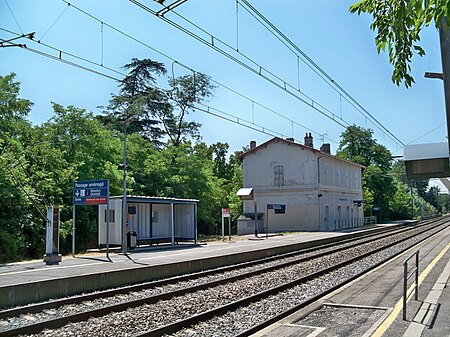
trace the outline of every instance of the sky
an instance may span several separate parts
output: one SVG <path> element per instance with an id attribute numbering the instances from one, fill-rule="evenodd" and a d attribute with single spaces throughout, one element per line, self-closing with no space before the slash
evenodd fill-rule
<path id="1" fill-rule="evenodd" d="M 14 72 L 21 85 L 21 97 L 31 100 L 34 105 L 29 117 L 33 124 L 43 123 L 52 117 L 51 102 L 83 108 L 96 114 L 100 113 L 113 94 L 118 94 L 118 81 L 127 72 L 120 68 L 134 58 L 148 58 L 165 63 L 167 76 L 158 79 L 158 85 L 165 88 L 169 77 L 200 72 L 210 76 L 216 86 L 213 95 L 205 103 L 209 108 L 189 114 L 188 118 L 202 124 L 200 132 L 205 143 L 227 142 L 231 151 L 240 150 L 254 139 L 259 145 L 276 135 L 302 142 L 306 132 L 311 132 L 317 149 L 324 142 L 331 143 L 332 153 L 336 152 L 340 137 L 346 125 L 353 124 L 372 129 L 375 138 L 395 155 L 403 155 L 403 144 L 444 142 L 446 135 L 443 81 L 423 78 L 426 71 L 442 72 L 438 32 L 434 27 L 425 28 L 421 36 L 421 44 L 427 53 L 424 57 L 414 56 L 411 70 L 416 82 L 410 89 L 393 84 L 391 80 L 392 68 L 385 53 L 378 54 L 374 41 L 375 33 L 370 30 L 371 16 L 349 14 L 348 7 L 356 1 L 316 0 L 268 0 L 250 1 L 253 6 L 354 99 L 382 125 L 389 133 L 352 106 L 330 83 L 320 78 L 309 63 L 289 49 L 255 19 L 255 12 L 247 10 L 242 0 L 188 0 L 172 12 L 166 14 L 165 18 L 198 35 L 196 39 L 130 1 L 120 0 L 75 0 L 69 4 L 62 0 L 0 0 L 0 39 L 8 40 L 18 34 L 35 32 L 34 42 L 24 37 L 15 41 L 31 48 L 82 65 L 99 73 L 90 72 L 18 47 L 0 48 L 0 76 Z M 153 0 L 138 0 L 154 11 L 164 8 Z M 214 41 L 217 51 L 198 40 Z M 392 139 L 391 132 L 401 143 Z M 167 6 L 175 0 L 167 0 Z M 223 56 L 223 50 L 231 57 Z"/>

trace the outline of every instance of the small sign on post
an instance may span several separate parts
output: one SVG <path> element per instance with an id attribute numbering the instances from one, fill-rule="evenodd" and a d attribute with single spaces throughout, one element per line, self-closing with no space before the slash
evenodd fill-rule
<path id="1" fill-rule="evenodd" d="M 231 239 L 231 222 L 230 209 L 228 208 L 222 208 L 222 240 L 224 240 L 224 218 L 229 218 L 229 242 Z"/>
<path id="2" fill-rule="evenodd" d="M 107 245 L 106 254 L 109 259 L 109 224 L 110 220 L 109 203 L 109 180 L 89 180 L 87 181 L 78 181 L 74 182 L 73 193 L 73 214 L 72 237 L 72 256 L 75 257 L 75 206 L 95 205 L 106 204 L 107 206 L 107 215 L 106 219 L 107 225 L 106 231 L 107 241 Z"/>
<path id="3" fill-rule="evenodd" d="M 78 181 L 74 183 L 74 205 L 92 205 L 107 204 L 107 200 L 109 195 L 109 180 L 91 180 L 89 181 Z"/>

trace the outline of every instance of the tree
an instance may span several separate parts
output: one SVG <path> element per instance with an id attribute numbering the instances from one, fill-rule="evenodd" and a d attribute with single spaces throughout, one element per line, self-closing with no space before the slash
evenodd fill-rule
<path id="1" fill-rule="evenodd" d="M 167 92 L 168 97 L 173 103 L 174 110 L 178 111 L 165 116 L 161 119 L 172 144 L 179 147 L 181 141 L 185 140 L 186 135 L 195 139 L 199 139 L 199 134 L 198 130 L 201 125 L 195 122 L 186 122 L 186 115 L 195 109 L 194 103 L 202 103 L 208 97 L 210 97 L 215 86 L 211 84 L 209 77 L 201 73 L 195 73 L 192 75 L 186 75 L 169 79 L 169 89 Z"/>
<path id="2" fill-rule="evenodd" d="M 393 216 L 393 204 L 395 201 L 396 192 L 399 190 L 397 186 L 397 181 L 390 173 L 392 161 L 390 151 L 385 147 L 377 143 L 373 136 L 373 131 L 355 125 L 351 125 L 341 134 L 341 138 L 337 152 L 337 156 L 366 166 L 362 178 L 363 182 L 364 210 L 366 214 L 372 214 L 374 209 L 380 209 L 375 214 L 381 220 L 386 220 Z M 400 195 L 397 195 L 397 199 L 400 200 Z"/>
<path id="3" fill-rule="evenodd" d="M 373 205 L 381 209 L 379 214 L 380 220 L 385 220 L 389 219 L 390 215 L 390 204 L 396 192 L 396 186 L 394 180 L 391 176 L 386 174 L 378 167 L 372 165 L 367 167 L 364 173 L 363 178 L 363 186 L 367 189 L 366 194 L 368 191 L 372 195 L 373 201 Z M 365 212 L 371 212 L 371 210 L 367 209 L 365 205 Z"/>
<path id="4" fill-rule="evenodd" d="M 123 122 L 131 116 L 138 116 L 139 120 L 129 127 L 128 133 L 139 132 L 149 140 L 156 144 L 160 144 L 160 139 L 164 136 L 164 131 L 160 128 L 161 121 L 155 117 L 159 115 L 165 115 L 171 110 L 171 106 L 167 102 L 165 92 L 156 86 L 157 77 L 164 75 L 166 70 L 163 64 L 149 59 L 138 59 L 134 58 L 122 68 L 129 71 L 128 75 L 119 83 L 120 90 L 118 95 L 113 95 L 106 110 L 106 115 L 98 118 L 106 125 L 108 125 L 118 131 L 123 131 Z"/>
<path id="5" fill-rule="evenodd" d="M 4 76 L 0 76 L 0 197 L 2 201 L 0 205 L 0 262 L 10 261 L 22 258 L 33 252 L 36 254 L 34 243 L 38 241 L 36 235 L 43 220 L 33 203 L 33 197 L 36 191 L 30 183 L 30 175 L 26 169 L 28 162 L 25 152 L 33 133 L 31 125 L 26 119 L 33 103 L 19 97 L 20 83 L 15 81 L 15 73 Z"/>
<path id="6" fill-rule="evenodd" d="M 414 54 L 421 56 L 425 55 L 425 51 L 419 44 L 422 27 L 429 26 L 433 20 L 437 28 L 440 28 L 445 18 L 449 16 L 450 1 L 446 0 L 442 1 L 434 0 L 389 0 L 385 1 L 373 0 L 362 0 L 350 7 L 350 12 L 360 14 L 363 12 L 373 15 L 373 22 L 370 27 L 378 33 L 375 40 L 378 52 L 388 50 L 389 58 L 394 67 L 392 77 L 392 81 L 398 85 L 403 82 L 407 88 L 414 83 L 414 79 L 411 75 L 411 68 L 410 64 Z M 446 27 L 448 32 L 448 25 L 450 22 L 447 22 Z"/>
<path id="7" fill-rule="evenodd" d="M 116 166 L 121 162 L 122 139 L 118 138 L 113 131 L 105 128 L 94 116 L 91 112 L 72 106 L 64 107 L 53 102 L 54 115 L 50 120 L 39 127 L 41 136 L 40 142 L 36 149 L 48 149 L 50 154 L 56 151 L 60 154 L 51 157 L 43 156 L 39 165 L 45 168 L 44 174 L 55 185 L 54 189 L 48 193 L 48 199 L 52 199 L 58 204 L 62 205 L 61 211 L 62 231 L 62 253 L 65 248 L 70 247 L 72 214 L 70 206 L 72 205 L 72 187 L 74 181 L 81 180 L 110 179 L 110 191 L 112 195 L 121 193 L 121 173 Z M 77 250 L 82 251 L 96 245 L 97 231 L 97 207 L 81 207 L 77 209 L 76 222 Z"/>
<path id="8" fill-rule="evenodd" d="M 370 129 L 365 129 L 355 125 L 351 125 L 341 134 L 341 138 L 337 152 L 337 156 L 360 164 L 366 166 L 374 165 L 382 169 L 383 172 L 387 172 L 390 169 L 392 160 L 390 151 L 385 147 L 377 143 L 373 138 L 373 131 Z"/>
<path id="9" fill-rule="evenodd" d="M 157 78 L 166 74 L 166 70 L 163 64 L 149 59 L 134 59 L 123 67 L 130 72 L 120 83 L 120 91 L 118 95 L 113 95 L 104 115 L 98 118 L 105 124 L 110 126 L 119 131 L 123 129 L 123 121 L 132 116 L 138 116 L 139 120 L 128 129 L 129 133 L 138 132 L 159 147 L 168 139 L 172 145 L 178 146 L 189 138 L 199 139 L 199 129 L 201 125 L 193 121 L 189 122 L 185 119 L 189 113 L 195 109 L 194 104 L 201 103 L 212 94 L 214 87 L 210 82 L 210 78 L 204 74 L 198 73 L 168 79 L 168 89 L 160 88 L 157 84 Z"/>

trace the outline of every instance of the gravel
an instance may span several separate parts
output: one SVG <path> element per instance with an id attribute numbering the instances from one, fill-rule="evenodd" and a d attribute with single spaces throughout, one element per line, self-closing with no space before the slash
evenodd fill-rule
<path id="1" fill-rule="evenodd" d="M 139 332 L 153 329 L 193 315 L 257 293 L 295 279 L 302 275 L 306 275 L 320 269 L 330 266 L 347 259 L 351 256 L 356 256 L 399 239 L 387 238 L 375 243 L 371 242 L 349 250 L 332 254 L 306 262 L 222 285 L 151 304 L 129 309 L 122 312 L 112 313 L 99 318 L 92 318 L 87 321 L 78 323 L 70 323 L 60 329 L 46 330 L 37 335 L 42 336 L 130 336 Z M 340 283 L 384 259 L 395 254 L 423 238 L 423 234 L 405 242 L 361 260 L 339 270 L 260 301 L 209 321 L 181 331 L 174 336 L 232 336 L 253 326 L 259 324 L 293 306 Z M 0 331 L 11 328 L 15 325 L 21 326 L 26 322 L 35 322 L 53 316 L 62 316 L 103 306 L 171 291 L 240 273 L 243 270 L 236 270 L 184 282 L 101 299 L 44 311 L 43 313 L 23 315 L 17 318 L 10 318 L 0 322 Z M 260 265 L 245 269 L 245 271 L 262 268 Z M 280 261 L 274 261 L 263 265 L 280 264 Z M 411 232 L 398 235 L 402 237 L 410 236 Z"/>

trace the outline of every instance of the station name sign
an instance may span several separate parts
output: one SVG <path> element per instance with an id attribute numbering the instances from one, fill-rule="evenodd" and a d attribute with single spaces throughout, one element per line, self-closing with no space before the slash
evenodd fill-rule
<path id="1" fill-rule="evenodd" d="M 109 196 L 109 180 L 91 180 L 87 181 L 80 181 L 74 182 L 74 190 L 73 201 L 74 205 L 93 205 L 106 204 Z"/>

